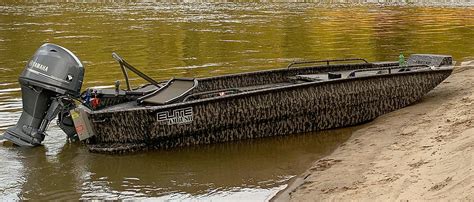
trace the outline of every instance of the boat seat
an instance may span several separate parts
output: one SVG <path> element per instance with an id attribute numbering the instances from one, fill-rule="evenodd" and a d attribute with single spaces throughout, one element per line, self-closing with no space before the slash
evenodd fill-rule
<path id="1" fill-rule="evenodd" d="M 182 100 L 192 90 L 196 87 L 198 83 L 197 79 L 193 78 L 173 78 L 167 82 L 164 86 L 157 90 L 151 93 L 137 99 L 138 104 L 144 104 L 161 105 L 168 104 Z"/>

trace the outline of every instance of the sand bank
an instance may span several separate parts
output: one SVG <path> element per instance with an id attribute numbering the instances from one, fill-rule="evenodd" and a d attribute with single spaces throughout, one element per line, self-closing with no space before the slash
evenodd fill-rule
<path id="1" fill-rule="evenodd" d="M 291 183 L 287 189 L 277 195 L 273 200 L 280 201 L 350 200 L 428 200 L 463 199 L 474 200 L 474 70 L 474 66 L 465 66 L 457 69 L 450 77 L 415 104 L 380 117 L 357 130 L 347 142 L 342 145 L 330 155 L 314 163 L 311 168 Z"/>

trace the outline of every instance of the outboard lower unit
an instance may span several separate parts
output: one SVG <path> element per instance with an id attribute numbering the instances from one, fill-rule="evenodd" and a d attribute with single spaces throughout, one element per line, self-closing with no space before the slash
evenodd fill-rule
<path id="1" fill-rule="evenodd" d="M 23 107 L 23 111 L 19 120 L 16 125 L 5 132 L 4 137 L 19 146 L 35 146 L 40 145 L 46 135 L 45 131 L 52 120 L 59 114 L 58 123 L 59 127 L 72 139 L 76 139 L 77 137 L 75 129 L 69 111 L 75 107 L 75 103 L 73 99 L 79 97 L 84 75 L 84 67 L 78 58 L 70 51 L 60 46 L 53 44 L 44 44 L 38 49 L 21 74 L 19 80 L 21 86 Z"/>

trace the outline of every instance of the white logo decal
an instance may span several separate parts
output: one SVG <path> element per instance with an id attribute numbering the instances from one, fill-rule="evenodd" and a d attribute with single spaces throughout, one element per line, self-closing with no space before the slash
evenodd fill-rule
<path id="1" fill-rule="evenodd" d="M 157 113 L 157 120 L 159 123 L 168 125 L 181 124 L 189 123 L 193 121 L 193 111 L 191 107 L 186 108 L 178 109 L 177 109 L 170 111 L 161 112 Z"/>
<path id="2" fill-rule="evenodd" d="M 49 67 L 45 65 L 40 64 L 34 61 L 30 61 L 29 66 L 30 64 L 30 66 L 43 71 L 46 72 L 47 72 Z"/>

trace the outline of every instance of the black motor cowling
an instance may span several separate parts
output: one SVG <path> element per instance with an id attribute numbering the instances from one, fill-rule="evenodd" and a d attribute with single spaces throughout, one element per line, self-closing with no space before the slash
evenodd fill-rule
<path id="1" fill-rule="evenodd" d="M 50 122 L 59 114 L 59 126 L 67 133 L 69 137 L 74 139 L 76 134 L 68 111 L 75 107 L 73 99 L 79 97 L 84 75 L 84 67 L 78 58 L 70 51 L 58 45 L 48 43 L 41 46 L 36 52 L 28 63 L 20 76 L 19 81 L 21 85 L 22 94 L 23 110 L 22 114 L 16 125 L 5 132 L 4 137 L 19 146 L 33 146 L 40 145 L 45 136 L 45 131 Z"/>

